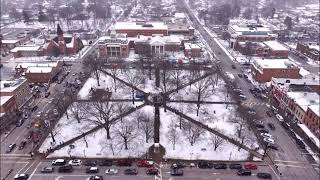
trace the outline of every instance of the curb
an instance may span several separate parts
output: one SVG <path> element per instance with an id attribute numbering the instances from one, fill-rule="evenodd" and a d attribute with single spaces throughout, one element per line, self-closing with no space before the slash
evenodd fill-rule
<path id="1" fill-rule="evenodd" d="M 15 127 L 11 129 L 8 133 L 3 136 L 5 137 L 1 140 L 1 144 L 5 139 L 6 141 L 6 139 L 16 128 L 16 126 L 13 126 Z"/>

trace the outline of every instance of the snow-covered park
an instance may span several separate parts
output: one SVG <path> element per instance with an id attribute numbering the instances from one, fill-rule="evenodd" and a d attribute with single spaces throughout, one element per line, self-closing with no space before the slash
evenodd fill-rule
<path id="1" fill-rule="evenodd" d="M 97 77 L 94 72 L 78 93 L 78 101 L 72 104 L 56 125 L 53 131 L 47 138 L 39 149 L 40 152 L 45 152 L 49 149 L 80 135 L 99 125 L 106 123 L 104 127 L 76 141 L 70 146 L 66 146 L 49 154 L 49 157 L 74 157 L 123 158 L 127 157 L 138 158 L 144 158 L 153 144 L 155 107 L 150 103 L 122 118 L 114 119 L 120 114 L 144 104 L 143 100 L 132 102 L 132 97 L 136 97 L 137 91 L 118 80 L 120 79 L 136 87 L 146 93 L 172 92 L 166 105 L 177 110 L 190 117 L 230 137 L 242 142 L 249 147 L 253 149 L 257 147 L 256 138 L 247 128 L 244 120 L 237 114 L 235 105 L 229 104 L 206 104 L 196 105 L 199 97 L 201 101 L 222 102 L 231 102 L 225 87 L 224 81 L 215 74 L 211 75 L 182 88 L 178 92 L 174 89 L 208 73 L 202 70 L 197 73 L 185 70 L 160 70 L 160 86 L 156 87 L 154 71 L 130 69 L 124 70 L 106 69 L 109 75 L 99 71 L 99 87 Z M 250 156 L 248 152 L 205 130 L 172 112 L 160 106 L 160 143 L 165 149 L 164 158 L 177 159 L 237 160 L 245 160 Z M 92 101 L 92 92 L 97 89 L 102 89 L 111 94 L 110 101 Z M 111 101 L 122 99 L 125 101 Z"/>

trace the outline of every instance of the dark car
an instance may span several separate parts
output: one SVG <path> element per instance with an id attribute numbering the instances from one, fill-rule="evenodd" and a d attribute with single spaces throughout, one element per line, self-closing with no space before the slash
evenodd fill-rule
<path id="1" fill-rule="evenodd" d="M 97 166 L 97 161 L 95 160 L 86 160 L 83 164 L 86 166 Z"/>
<path id="2" fill-rule="evenodd" d="M 89 180 L 103 180 L 103 177 L 99 175 L 94 175 L 96 176 L 91 176 L 90 175 Z"/>
<path id="3" fill-rule="evenodd" d="M 49 91 L 45 93 L 45 98 L 49 97 L 50 95 L 50 91 Z"/>
<path id="4" fill-rule="evenodd" d="M 97 167 L 89 167 L 87 168 L 86 169 L 86 173 L 98 173 L 99 172 L 99 168 Z"/>
<path id="5" fill-rule="evenodd" d="M 238 77 L 242 78 L 243 76 L 243 75 L 239 73 L 238 76 Z"/>
<path id="6" fill-rule="evenodd" d="M 274 115 L 273 112 L 269 111 L 266 111 L 266 114 L 270 117 L 272 117 Z"/>
<path id="7" fill-rule="evenodd" d="M 159 172 L 159 170 L 155 168 L 149 168 L 146 170 L 146 174 L 149 175 L 157 175 Z"/>
<path id="8" fill-rule="evenodd" d="M 9 145 L 7 151 L 6 149 L 6 153 L 9 153 L 13 151 L 13 149 L 17 146 L 15 145 L 17 144 L 13 143 Z"/>
<path id="9" fill-rule="evenodd" d="M 302 140 L 298 139 L 296 139 L 296 142 L 298 146 L 302 149 L 305 149 L 305 145 Z"/>
<path id="10" fill-rule="evenodd" d="M 37 110 L 38 108 L 38 106 L 34 106 L 31 110 L 33 112 Z"/>
<path id="11" fill-rule="evenodd" d="M 266 146 L 269 148 L 274 150 L 278 150 L 278 146 L 275 144 L 270 144 L 270 143 Z"/>
<path id="12" fill-rule="evenodd" d="M 267 173 L 257 173 L 257 177 L 261 179 L 272 179 L 272 178 L 271 174 Z"/>
<path id="13" fill-rule="evenodd" d="M 266 127 L 264 125 L 259 123 L 255 123 L 255 126 L 258 128 L 264 129 Z"/>
<path id="14" fill-rule="evenodd" d="M 248 76 L 245 74 L 243 74 L 244 78 L 248 79 Z"/>
<path id="15" fill-rule="evenodd" d="M 261 133 L 269 133 L 269 131 L 268 130 L 263 128 L 259 128 L 258 131 Z"/>
<path id="16" fill-rule="evenodd" d="M 183 169 L 171 169 L 170 172 L 171 176 L 183 176 L 184 172 Z"/>
<path id="17" fill-rule="evenodd" d="M 52 167 L 44 167 L 41 169 L 41 173 L 52 173 L 54 170 L 54 168 Z"/>
<path id="18" fill-rule="evenodd" d="M 231 169 L 242 169 L 242 165 L 240 164 L 230 164 L 229 167 Z"/>
<path id="19" fill-rule="evenodd" d="M 219 164 L 214 164 L 214 169 L 227 169 L 227 164 L 223 163 L 217 163 Z"/>
<path id="20" fill-rule="evenodd" d="M 119 160 L 115 163 L 119 166 L 131 166 L 132 165 L 132 161 L 127 159 L 121 159 L 123 160 Z"/>
<path id="21" fill-rule="evenodd" d="M 240 169 L 237 173 L 237 175 L 242 176 L 251 176 L 251 174 L 252 174 L 250 170 L 248 170 Z"/>
<path id="22" fill-rule="evenodd" d="M 201 161 L 198 163 L 198 167 L 202 169 L 209 169 L 213 168 L 213 163 L 205 161 Z"/>
<path id="23" fill-rule="evenodd" d="M 112 160 L 100 160 L 99 162 L 98 160 L 98 165 L 101 166 L 112 166 L 113 162 Z"/>
<path id="24" fill-rule="evenodd" d="M 24 140 L 20 142 L 18 149 L 21 150 L 26 146 L 27 141 Z"/>
<path id="25" fill-rule="evenodd" d="M 232 69 L 236 69 L 236 66 L 235 65 L 231 65 Z"/>
<path id="26" fill-rule="evenodd" d="M 186 167 L 186 165 L 184 163 L 178 162 L 177 163 L 171 164 L 171 169 L 178 169 Z"/>
<path id="27" fill-rule="evenodd" d="M 19 119 L 16 124 L 16 127 L 19 127 L 23 125 L 24 121 L 24 119 Z"/>
<path id="28" fill-rule="evenodd" d="M 59 167 L 58 172 L 62 173 L 65 172 L 73 172 L 73 168 L 72 165 L 67 165 Z"/>
<path id="29" fill-rule="evenodd" d="M 125 169 L 124 172 L 125 175 L 137 175 L 138 173 L 137 169 L 133 168 L 127 168 L 129 169 Z"/>
<path id="30" fill-rule="evenodd" d="M 271 130 L 275 130 L 276 129 L 274 125 L 275 124 L 269 123 L 267 124 L 268 126 Z"/>

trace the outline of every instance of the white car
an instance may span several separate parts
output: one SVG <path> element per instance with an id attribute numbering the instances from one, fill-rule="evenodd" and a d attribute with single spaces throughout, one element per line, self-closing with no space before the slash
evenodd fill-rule
<path id="1" fill-rule="evenodd" d="M 272 138 L 264 138 L 263 140 L 267 143 L 272 144 L 276 143 L 275 142 Z"/>
<path id="2" fill-rule="evenodd" d="M 281 122 L 285 121 L 284 120 L 282 116 L 278 114 L 276 114 L 276 118 Z"/>
<path id="3" fill-rule="evenodd" d="M 27 174 L 16 174 L 14 177 L 15 180 L 19 180 L 28 179 L 29 175 Z"/>
<path id="4" fill-rule="evenodd" d="M 75 160 L 70 160 L 68 164 L 74 166 L 81 166 L 82 163 L 81 160 L 77 159 L 73 159 Z"/>
<path id="5" fill-rule="evenodd" d="M 272 138 L 272 135 L 267 133 L 261 133 L 260 135 L 265 138 Z"/>
<path id="6" fill-rule="evenodd" d="M 57 116 L 59 115 L 58 111 L 59 110 L 55 109 L 54 108 L 53 113 L 56 117 Z"/>
<path id="7" fill-rule="evenodd" d="M 110 168 L 112 169 L 108 169 L 104 172 L 108 175 L 113 175 L 118 173 L 118 169 Z"/>

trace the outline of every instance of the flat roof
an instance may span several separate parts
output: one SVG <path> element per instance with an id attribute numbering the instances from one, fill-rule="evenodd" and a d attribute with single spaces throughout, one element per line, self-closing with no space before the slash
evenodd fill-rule
<path id="1" fill-rule="evenodd" d="M 59 62 L 57 61 L 55 62 L 50 62 L 34 63 L 18 63 L 16 66 L 16 68 L 23 68 L 25 69 L 29 67 L 57 67 Z"/>
<path id="2" fill-rule="evenodd" d="M 38 51 L 40 48 L 40 46 L 17 46 L 19 47 L 15 47 L 15 48 L 11 50 L 11 52 L 26 51 Z"/>
<path id="3" fill-rule="evenodd" d="M 13 97 L 14 96 L 0 96 L 0 105 L 2 106 L 3 105 Z"/>
<path id="4" fill-rule="evenodd" d="M 28 80 L 24 78 L 21 78 L 19 79 L 7 81 L 0 81 L 0 86 L 1 84 L 0 91 L 3 92 L 12 92 L 17 88 L 23 83 Z"/>
<path id="5" fill-rule="evenodd" d="M 310 106 L 314 106 L 315 104 L 319 109 L 320 99 L 319 101 L 320 97 L 317 92 L 287 92 L 287 96 L 296 102 L 297 105 L 299 106 L 306 112 L 308 107 Z"/>
<path id="6" fill-rule="evenodd" d="M 21 40 L 15 39 L 3 39 L 1 42 L 4 44 L 14 44 L 20 41 Z"/>
<path id="7" fill-rule="evenodd" d="M 259 68 L 260 66 L 263 69 L 281 69 L 294 68 L 298 68 L 298 66 L 292 62 L 287 59 L 265 59 L 255 58 L 253 65 L 254 65 Z"/>
<path id="8" fill-rule="evenodd" d="M 138 22 L 118 22 L 114 25 L 114 29 L 116 30 L 125 29 L 135 30 L 146 29 L 153 29 L 168 30 L 168 26 L 162 22 L 148 22 L 144 23 Z"/>
<path id="9" fill-rule="evenodd" d="M 277 41 L 266 41 L 263 43 L 273 50 L 286 51 L 288 51 L 288 49 L 283 45 Z"/>
<path id="10" fill-rule="evenodd" d="M 30 67 L 28 67 L 26 71 L 26 73 L 49 73 L 51 72 L 53 68 L 51 67 L 44 67 L 38 66 L 40 67 L 32 66 Z"/>

